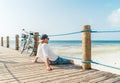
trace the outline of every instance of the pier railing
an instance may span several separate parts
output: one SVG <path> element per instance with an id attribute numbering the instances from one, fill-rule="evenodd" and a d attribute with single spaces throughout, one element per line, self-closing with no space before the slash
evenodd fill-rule
<path id="1" fill-rule="evenodd" d="M 1 43 L 1 46 L 4 46 L 8 48 L 10 48 L 10 37 L 8 36 L 6 37 L 6 39 L 4 39 L 3 37 L 1 37 L 1 42 L 0 42 Z M 12 38 L 13 40 L 15 41 L 15 47 L 14 46 L 15 50 L 19 50 L 20 47 L 20 36 L 17 34 L 15 35 L 14 40 L 13 37 Z M 34 36 L 34 51 L 36 51 L 38 46 L 38 42 L 39 42 L 39 32 L 34 32 L 34 34 L 35 36 Z M 36 53 L 36 52 L 35 53 Z M 36 55 L 36 54 L 35 55 Z"/>

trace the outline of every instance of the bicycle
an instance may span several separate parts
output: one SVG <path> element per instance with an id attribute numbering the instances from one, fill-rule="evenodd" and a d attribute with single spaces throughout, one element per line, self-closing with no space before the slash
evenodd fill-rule
<path id="1" fill-rule="evenodd" d="M 30 57 L 34 52 L 34 33 L 32 32 L 26 32 L 23 28 L 23 31 L 26 33 L 22 33 L 22 38 L 20 42 L 20 48 L 21 54 L 24 52 L 26 52 L 30 54 Z"/>

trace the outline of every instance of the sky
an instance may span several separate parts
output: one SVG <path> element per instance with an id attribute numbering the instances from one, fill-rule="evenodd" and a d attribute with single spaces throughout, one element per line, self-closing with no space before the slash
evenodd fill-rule
<path id="1" fill-rule="evenodd" d="M 82 26 L 87 25 L 91 25 L 91 29 L 94 30 L 98 31 L 103 30 L 120 30 L 120 4 L 119 6 L 120 0 L 0 0 L 0 37 L 2 36 L 7 37 L 5 36 L 9 36 L 12 38 L 17 34 L 21 34 L 23 28 L 27 31 L 31 31 L 38 32 L 41 34 L 47 33 L 45 34 L 52 35 L 57 34 L 74 32 L 83 30 L 82 29 Z M 92 39 L 95 40 L 120 40 L 120 32 L 118 33 L 92 33 Z M 68 36 L 52 37 L 49 39 L 54 40 L 81 40 L 81 33 L 79 34 L 72 35 Z"/>

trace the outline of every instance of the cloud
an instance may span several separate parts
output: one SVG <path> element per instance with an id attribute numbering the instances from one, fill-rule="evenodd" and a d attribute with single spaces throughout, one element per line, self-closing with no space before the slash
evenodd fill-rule
<path id="1" fill-rule="evenodd" d="M 112 26 L 120 27 L 120 8 L 116 10 L 115 10 L 108 16 L 108 20 Z"/>

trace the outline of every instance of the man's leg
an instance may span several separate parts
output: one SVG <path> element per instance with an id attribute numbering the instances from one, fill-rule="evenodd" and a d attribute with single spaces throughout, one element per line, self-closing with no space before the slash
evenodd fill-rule
<path id="1" fill-rule="evenodd" d="M 74 61 L 72 60 L 60 57 L 59 58 L 57 62 L 59 64 L 74 64 Z"/>
<path id="2" fill-rule="evenodd" d="M 34 61 L 32 62 L 37 63 L 38 57 L 35 57 Z"/>

